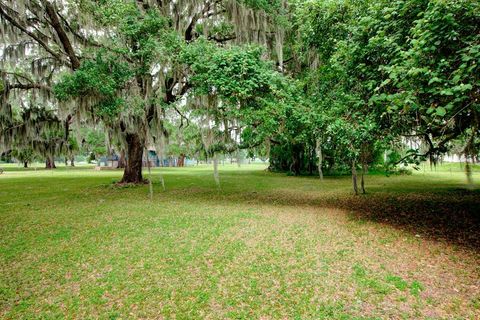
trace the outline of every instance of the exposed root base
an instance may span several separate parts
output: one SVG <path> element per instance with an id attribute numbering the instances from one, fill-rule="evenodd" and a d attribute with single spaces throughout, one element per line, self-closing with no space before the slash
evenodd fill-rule
<path id="1" fill-rule="evenodd" d="M 125 187 L 145 185 L 149 183 L 148 179 L 143 179 L 142 181 L 136 182 L 128 182 L 120 181 L 115 183 L 115 186 L 121 187 Z"/>

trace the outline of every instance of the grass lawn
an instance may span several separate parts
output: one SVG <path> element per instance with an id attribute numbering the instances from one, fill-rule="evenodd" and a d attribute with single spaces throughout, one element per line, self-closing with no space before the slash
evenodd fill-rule
<path id="1" fill-rule="evenodd" d="M 149 200 L 147 186 L 121 188 L 111 184 L 121 176 L 121 171 L 95 171 L 90 168 L 61 168 L 51 171 L 6 167 L 6 172 L 0 176 L 0 318 L 9 319 L 90 319 L 173 319 L 278 319 L 439 318 L 480 319 L 480 224 L 479 220 L 480 192 L 463 190 L 465 178 L 458 165 L 451 164 L 433 171 L 429 169 L 410 176 L 392 176 L 372 175 L 367 177 L 367 196 L 351 196 L 350 177 L 328 178 L 323 182 L 313 177 L 294 177 L 266 172 L 261 165 L 221 167 L 221 190 L 216 189 L 210 167 L 154 169 L 154 198 Z M 165 178 L 166 192 L 160 187 L 160 171 Z M 477 167 L 473 179 L 480 182 L 480 175 Z"/>

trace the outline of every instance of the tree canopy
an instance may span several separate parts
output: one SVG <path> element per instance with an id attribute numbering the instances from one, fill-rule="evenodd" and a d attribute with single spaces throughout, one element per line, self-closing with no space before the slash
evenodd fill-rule
<path id="1" fill-rule="evenodd" d="M 433 164 L 452 149 L 464 155 L 467 161 L 475 161 L 479 154 L 479 118 L 480 4 L 474 0 L 399 0 L 393 1 L 333 0 L 191 0 L 169 1 L 137 0 L 76 0 L 72 1 L 23 0 L 0 3 L 1 65 L 0 145 L 7 150 L 18 150 L 19 157 L 34 152 L 52 162 L 55 155 L 72 155 L 74 141 L 86 141 L 86 128 L 102 128 L 107 139 L 106 154 L 114 151 L 127 155 L 122 183 L 142 183 L 142 161 L 145 149 L 154 147 L 161 156 L 174 152 L 185 156 L 210 158 L 216 163 L 219 154 L 238 154 L 241 149 L 268 156 L 271 170 L 289 171 L 295 174 L 351 171 L 356 192 L 357 168 L 364 175 L 372 165 L 392 168 L 398 165 L 415 163 L 428 158 Z"/>

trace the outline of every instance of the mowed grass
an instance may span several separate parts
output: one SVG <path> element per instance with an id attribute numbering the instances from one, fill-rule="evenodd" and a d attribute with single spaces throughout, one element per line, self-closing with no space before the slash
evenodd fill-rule
<path id="1" fill-rule="evenodd" d="M 458 165 L 443 166 L 435 171 L 426 170 L 411 176 L 392 176 L 372 175 L 367 177 L 367 196 L 351 196 L 350 177 L 326 178 L 324 183 L 313 177 L 291 177 L 267 172 L 262 164 L 238 167 L 221 165 L 221 189 L 216 188 L 210 167 L 153 169 L 154 193 L 152 201 L 148 195 L 148 186 L 118 187 L 113 184 L 121 175 L 121 171 L 95 171 L 91 168 L 61 168 L 50 171 L 7 167 L 0 179 L 0 317 L 6 319 L 276 319 L 441 318 L 480 319 L 480 256 L 477 244 L 466 228 L 477 230 L 479 191 L 464 192 L 465 178 Z M 166 191 L 161 188 L 160 173 L 165 178 Z M 477 167 L 474 177 L 478 183 L 480 177 Z"/>

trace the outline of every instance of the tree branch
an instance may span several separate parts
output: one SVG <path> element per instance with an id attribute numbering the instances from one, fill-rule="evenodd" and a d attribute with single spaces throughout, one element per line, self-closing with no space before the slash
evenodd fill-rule
<path id="1" fill-rule="evenodd" d="M 223 38 L 218 38 L 215 36 L 211 36 L 207 39 L 209 40 L 212 40 L 217 42 L 220 43 L 221 43 L 236 39 L 236 36 L 234 35 L 230 35 L 232 36 L 228 36 Z"/>
<path id="2" fill-rule="evenodd" d="M 95 47 L 103 48 L 105 47 L 98 43 L 97 43 L 94 41 L 87 38 L 81 34 L 75 31 L 68 22 L 66 18 L 64 18 L 61 14 L 57 12 L 57 14 L 62 20 L 65 25 L 72 34 L 81 41 L 85 44 L 88 44 Z"/>
<path id="3" fill-rule="evenodd" d="M 25 27 L 18 23 L 15 19 L 8 15 L 2 7 L 2 5 L 0 5 L 0 15 L 2 16 L 14 26 L 33 39 L 50 54 L 60 61 L 62 60 L 61 56 L 59 53 L 55 52 L 41 39 L 37 35 L 30 31 Z"/>
<path id="4" fill-rule="evenodd" d="M 37 83 L 21 84 L 23 83 L 18 83 L 14 84 L 9 84 L 7 87 L 7 89 L 21 89 L 25 90 L 36 89 L 42 89 L 50 91 L 53 90 L 49 86 Z"/>
<path id="5" fill-rule="evenodd" d="M 45 0 L 45 7 L 47 15 L 50 17 L 50 23 L 56 32 L 59 38 L 64 49 L 70 60 L 72 69 L 75 70 L 80 67 L 80 62 L 74 51 L 73 47 L 66 33 L 62 27 L 58 16 L 53 5 L 49 2 Z"/>

